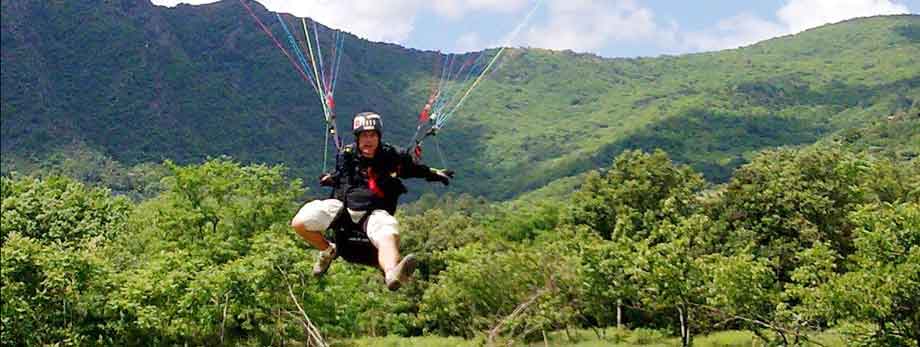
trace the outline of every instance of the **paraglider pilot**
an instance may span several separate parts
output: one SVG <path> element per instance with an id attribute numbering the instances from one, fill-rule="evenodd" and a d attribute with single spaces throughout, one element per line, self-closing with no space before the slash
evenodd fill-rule
<path id="1" fill-rule="evenodd" d="M 291 222 L 291 227 L 305 240 L 321 251 L 313 270 L 315 276 L 322 276 L 339 253 L 345 253 L 347 242 L 339 242 L 338 233 L 335 239 L 338 245 L 324 238 L 323 231 L 339 225 L 350 225 L 358 234 L 365 235 L 372 247 L 369 253 L 376 251 L 376 266 L 383 271 L 385 284 L 391 290 L 395 290 L 408 280 L 415 268 L 417 260 L 412 253 L 400 259 L 398 223 L 394 216 L 400 195 L 407 192 L 400 178 L 424 178 L 430 182 L 440 182 L 447 186 L 454 175 L 451 171 L 431 168 L 416 162 L 409 154 L 381 141 L 383 131 L 381 115 L 371 112 L 357 113 L 353 120 L 353 127 L 356 143 L 345 146 L 336 159 L 336 171 L 330 174 L 323 174 L 320 178 L 320 185 L 333 187 L 333 198 L 308 202 L 297 213 Z M 367 265 L 375 263 L 372 258 Z"/>

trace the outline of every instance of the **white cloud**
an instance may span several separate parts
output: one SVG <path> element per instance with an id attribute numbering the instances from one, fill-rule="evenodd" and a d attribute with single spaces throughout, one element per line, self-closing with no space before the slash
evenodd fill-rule
<path id="1" fill-rule="evenodd" d="M 374 41 L 399 42 L 404 42 L 415 28 L 414 20 L 422 3 L 420 0 L 389 0 L 385 1 L 371 0 L 315 0 L 311 1 L 293 0 L 259 0 L 265 7 L 274 11 L 292 14 L 299 17 L 308 17 L 330 27 L 343 30 Z"/>
<path id="2" fill-rule="evenodd" d="M 749 14 L 740 14 L 720 21 L 715 28 L 699 32 L 690 32 L 682 35 L 682 47 L 690 51 L 713 50 L 734 48 L 755 43 L 773 37 L 800 32 L 807 29 L 852 18 L 878 15 L 908 13 L 907 7 L 888 0 L 789 0 L 776 13 L 778 21 L 771 21 Z"/>
<path id="3" fill-rule="evenodd" d="M 707 51 L 739 47 L 760 41 L 767 38 L 779 36 L 788 33 L 787 28 L 780 24 L 762 19 L 754 15 L 746 13 L 720 20 L 715 27 L 701 32 L 689 32 L 681 34 L 680 45 L 683 50 L 696 51 Z"/>
<path id="4" fill-rule="evenodd" d="M 299 17 L 308 17 L 330 27 L 343 30 L 356 35 L 375 41 L 404 42 L 414 29 L 414 20 L 419 10 L 425 2 L 418 0 L 389 0 L 385 1 L 371 0 L 256 0 L 271 11 L 292 14 Z M 154 4 L 164 6 L 174 6 L 180 3 L 184 3 L 196 5 L 216 2 L 220 0 L 151 0 Z"/>
<path id="5" fill-rule="evenodd" d="M 455 44 L 455 52 L 465 52 L 478 51 L 486 48 L 482 39 L 478 34 L 474 32 L 470 32 L 462 35 L 458 38 Z"/>
<path id="6" fill-rule="evenodd" d="M 466 11 L 466 9 L 461 1 L 445 0 L 447 1 L 434 1 L 431 6 L 435 13 L 453 20 L 460 19 Z"/>
<path id="7" fill-rule="evenodd" d="M 683 32 L 675 21 L 664 22 L 639 0 L 543 0 L 546 17 L 530 25 L 510 44 L 545 48 L 597 52 L 621 43 L 655 47 L 674 53 L 734 48 L 781 35 L 795 33 L 809 28 L 856 17 L 910 12 L 908 8 L 897 0 L 785 0 L 784 5 L 777 10 L 775 19 L 766 19 L 750 13 L 742 13 L 721 20 L 714 26 L 704 30 Z M 417 16 L 431 14 L 440 18 L 454 21 L 480 13 L 500 13 L 509 15 L 511 21 L 519 21 L 536 0 L 257 0 L 271 10 L 314 19 L 325 25 L 346 31 L 371 40 L 404 43 L 417 28 L 414 23 Z M 485 38 L 473 33 L 468 33 L 454 41 L 455 50 L 482 49 L 487 45 L 504 44 L 506 39 Z M 217 0 L 153 0 L 155 4 L 173 6 L 179 3 L 197 4 L 213 2 Z"/>
<path id="8" fill-rule="evenodd" d="M 474 11 L 505 13 L 517 12 L 534 0 L 436 0 L 432 1 L 414 0 L 293 0 L 256 0 L 270 10 L 283 13 L 289 13 L 299 17 L 308 17 L 330 27 L 342 30 L 375 41 L 403 43 L 415 29 L 415 19 L 422 10 L 430 10 L 437 15 L 456 20 Z M 215 2 L 219 0 L 152 0 L 155 4 L 165 6 L 174 6 L 179 3 L 200 4 Z"/>
<path id="9" fill-rule="evenodd" d="M 699 31 L 686 32 L 681 30 L 676 22 L 660 23 L 653 11 L 634 0 L 549 0 L 548 18 L 546 23 L 531 28 L 519 42 L 529 46 L 553 49 L 572 49 L 578 51 L 596 51 L 621 43 L 650 45 L 675 53 L 716 50 L 741 47 L 774 37 L 797 32 L 822 25 L 852 18 L 888 14 L 909 13 L 909 9 L 895 0 L 789 0 L 777 11 L 775 20 L 765 19 L 750 13 L 742 13 L 720 20 L 712 27 Z"/>
<path id="10" fill-rule="evenodd" d="M 470 12 L 479 11 L 502 13 L 511 13 L 519 11 L 528 5 L 533 0 L 435 0 L 425 3 L 437 14 L 452 19 L 459 19 Z"/>
<path id="11" fill-rule="evenodd" d="M 789 32 L 794 33 L 825 24 L 836 22 L 856 17 L 879 15 L 909 13 L 909 9 L 905 6 L 888 0 L 791 0 L 777 12 L 777 16 L 784 25 L 788 28 Z"/>
<path id="12" fill-rule="evenodd" d="M 536 47 L 555 49 L 571 49 L 581 51 L 594 51 L 615 41 L 637 41 L 655 39 L 659 34 L 653 13 L 650 9 L 640 6 L 633 0 L 550 0 L 548 6 L 548 22 L 541 26 L 533 26 L 521 40 L 524 44 Z"/>
<path id="13" fill-rule="evenodd" d="M 533 0 L 436 0 L 432 1 L 414 0 L 314 0 L 310 1 L 296 0 L 258 0 L 267 7 L 277 11 L 285 10 L 295 15 L 309 17 L 331 27 L 343 30 L 377 41 L 404 42 L 415 28 L 414 23 L 416 17 L 424 10 L 430 10 L 437 15 L 454 20 L 460 19 L 469 13 L 477 11 L 505 13 L 518 11 Z"/>

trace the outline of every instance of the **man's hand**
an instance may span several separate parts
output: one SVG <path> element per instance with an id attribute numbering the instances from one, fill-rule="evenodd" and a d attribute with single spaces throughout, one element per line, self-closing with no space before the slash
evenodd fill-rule
<path id="1" fill-rule="evenodd" d="M 334 186 L 334 180 L 331 174 L 325 173 L 319 177 L 319 179 L 320 185 L 330 187 Z"/>
<path id="2" fill-rule="evenodd" d="M 450 180 L 454 177 L 454 172 L 450 170 L 442 169 L 437 169 L 431 168 L 431 175 L 425 180 L 432 182 L 440 182 L 446 186 L 449 185 Z"/>

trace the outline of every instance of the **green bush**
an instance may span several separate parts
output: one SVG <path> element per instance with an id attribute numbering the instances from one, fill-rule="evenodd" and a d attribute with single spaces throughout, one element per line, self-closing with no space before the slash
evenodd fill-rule
<path id="1" fill-rule="evenodd" d="M 126 198 L 112 197 L 109 190 L 102 188 L 91 188 L 73 179 L 61 176 L 49 176 L 44 178 L 20 177 L 0 177 L 0 196 L 2 200 L 0 228 L 0 246 L 4 243 L 8 235 L 14 232 L 46 244 L 61 244 L 66 247 L 80 246 L 94 238 L 110 239 L 124 230 L 127 218 L 132 209 L 132 205 Z"/>

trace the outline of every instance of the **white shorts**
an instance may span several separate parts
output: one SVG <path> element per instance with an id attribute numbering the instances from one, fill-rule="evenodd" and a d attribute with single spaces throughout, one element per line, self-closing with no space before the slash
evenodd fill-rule
<path id="1" fill-rule="evenodd" d="M 326 230 L 343 207 L 342 201 L 335 199 L 326 199 L 324 200 L 314 200 L 304 205 L 298 212 L 294 218 L 293 224 L 303 224 L 306 230 L 322 232 Z M 379 240 L 388 235 L 399 236 L 398 223 L 394 216 L 383 210 L 373 210 L 368 218 L 365 231 L 372 244 L 377 247 Z M 356 223 L 368 212 L 349 210 L 348 211 L 352 220 Z"/>

